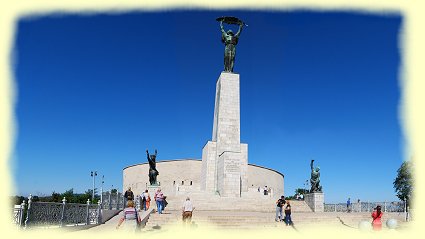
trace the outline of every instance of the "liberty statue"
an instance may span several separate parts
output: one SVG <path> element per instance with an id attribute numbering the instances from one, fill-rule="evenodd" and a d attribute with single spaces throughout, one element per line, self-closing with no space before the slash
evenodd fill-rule
<path id="1" fill-rule="evenodd" d="M 240 35 L 244 25 L 248 26 L 239 19 L 235 17 L 221 17 L 216 19 L 218 20 L 216 21 L 220 21 L 220 27 L 222 34 L 222 41 L 225 45 L 224 60 L 224 71 L 227 72 L 233 72 L 235 58 L 236 52 L 236 46 L 238 42 Z M 235 35 L 231 29 L 229 29 L 226 33 L 223 26 L 223 22 L 228 24 L 232 24 L 239 25 L 239 29 Z"/>

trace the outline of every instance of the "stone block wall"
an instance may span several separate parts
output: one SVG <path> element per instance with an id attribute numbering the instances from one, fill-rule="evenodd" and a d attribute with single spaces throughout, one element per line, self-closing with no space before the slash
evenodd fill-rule
<path id="1" fill-rule="evenodd" d="M 324 212 L 324 193 L 321 193 L 317 192 L 315 193 L 309 193 L 305 195 L 305 199 L 304 199 L 307 205 L 311 208 L 313 212 Z"/>

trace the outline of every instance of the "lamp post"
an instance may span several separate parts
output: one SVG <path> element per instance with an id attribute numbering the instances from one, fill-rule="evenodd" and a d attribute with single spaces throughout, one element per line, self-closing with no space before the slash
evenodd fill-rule
<path id="1" fill-rule="evenodd" d="M 307 193 L 308 181 L 309 180 L 306 180 L 304 185 L 305 185 L 304 193 L 306 194 Z"/>
<path id="2" fill-rule="evenodd" d="M 95 178 L 97 175 L 97 171 L 91 171 L 91 176 L 93 179 L 93 186 L 92 197 L 92 201 L 94 200 L 95 192 Z"/>
<path id="3" fill-rule="evenodd" d="M 104 179 L 104 175 L 102 175 L 101 191 L 100 198 L 100 202 L 103 203 L 103 191 Z"/>

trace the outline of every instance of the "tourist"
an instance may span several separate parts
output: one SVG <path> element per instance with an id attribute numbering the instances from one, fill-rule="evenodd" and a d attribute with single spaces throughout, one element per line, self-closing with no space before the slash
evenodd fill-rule
<path id="1" fill-rule="evenodd" d="M 156 202 L 158 214 L 162 214 L 163 204 L 164 196 L 160 188 L 159 187 L 155 194 L 154 198 Z"/>
<path id="2" fill-rule="evenodd" d="M 374 210 L 371 216 L 372 216 L 373 219 L 372 224 L 374 230 L 377 231 L 381 230 L 382 228 L 382 224 L 381 220 L 383 213 L 381 211 L 381 207 L 379 204 Z"/>
<path id="3" fill-rule="evenodd" d="M 148 190 L 145 190 L 144 195 L 146 199 L 145 211 L 149 209 L 150 205 L 151 198 L 150 197 Z"/>
<path id="4" fill-rule="evenodd" d="M 300 200 L 304 200 L 304 195 L 302 194 L 300 194 Z"/>
<path id="5" fill-rule="evenodd" d="M 264 195 L 268 195 L 268 189 L 266 185 L 264 188 Z"/>
<path id="6" fill-rule="evenodd" d="M 282 206 L 283 208 L 283 206 L 286 202 L 283 195 L 282 195 L 280 199 L 277 200 L 276 205 L 276 215 L 275 220 L 276 222 L 283 221 Z"/>
<path id="7" fill-rule="evenodd" d="M 139 224 L 140 226 L 141 221 L 140 217 L 137 211 L 134 207 L 134 201 L 130 200 L 127 201 L 127 206 L 123 211 L 123 216 L 119 221 L 118 226 L 117 224 L 116 229 L 119 229 L 122 223 L 124 222 L 124 226 L 125 230 L 134 232 L 137 231 Z"/>
<path id="8" fill-rule="evenodd" d="M 144 192 L 142 192 L 140 196 L 141 204 L 141 209 L 145 211 L 146 211 L 146 197 L 144 196 Z"/>
<path id="9" fill-rule="evenodd" d="M 361 212 L 361 203 L 360 199 L 357 200 L 358 208 L 358 212 Z"/>
<path id="10" fill-rule="evenodd" d="M 349 197 L 346 204 L 347 208 L 347 211 L 348 213 L 351 212 L 351 202 Z"/>
<path id="11" fill-rule="evenodd" d="M 191 223 L 192 213 L 195 208 L 193 206 L 192 202 L 191 202 L 189 197 L 187 197 L 185 202 L 183 203 L 182 212 L 182 218 L 184 225 L 190 224 Z"/>
<path id="12" fill-rule="evenodd" d="M 148 205 L 150 202 L 150 197 L 148 191 L 149 190 L 145 190 L 140 196 L 142 200 L 142 208 L 145 212 L 149 207 Z"/>
<path id="13" fill-rule="evenodd" d="M 127 202 L 131 200 L 132 202 L 134 199 L 134 195 L 132 191 L 131 192 L 131 187 L 128 187 L 128 189 L 124 194 L 124 201 L 125 199 L 124 205 L 127 205 Z"/>
<path id="14" fill-rule="evenodd" d="M 168 204 L 167 199 L 166 201 L 167 196 L 165 196 L 163 197 L 162 206 L 162 211 L 163 213 Z"/>
<path id="15" fill-rule="evenodd" d="M 290 201 L 287 201 L 286 204 L 284 212 L 285 214 L 285 222 L 287 226 L 293 224 L 291 217 L 291 208 Z"/>

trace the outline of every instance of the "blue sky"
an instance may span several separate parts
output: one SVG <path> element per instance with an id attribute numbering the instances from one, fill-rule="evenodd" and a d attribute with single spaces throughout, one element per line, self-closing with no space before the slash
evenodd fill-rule
<path id="1" fill-rule="evenodd" d="M 312 158 L 322 169 L 321 181 L 324 189 L 326 202 L 343 202 L 347 198 L 367 200 L 396 200 L 392 183 L 403 160 L 404 143 L 398 109 L 400 98 L 399 77 L 400 63 L 399 34 L 403 21 L 400 15 L 373 15 L 351 12 L 266 11 L 171 11 L 84 15 L 55 15 L 20 19 L 14 46 L 15 63 L 14 70 L 18 90 L 16 112 L 18 131 L 13 160 L 14 177 L 19 194 L 46 194 L 71 188 L 80 193 L 91 187 L 90 170 L 97 170 L 100 175 L 105 175 L 105 188 L 122 187 L 122 170 L 125 166 L 145 162 L 145 150 L 158 148 L 158 160 L 189 158 L 201 158 L 202 148 L 207 140 L 211 140 L 216 80 L 223 69 L 223 46 L 220 40 L 219 24 L 214 20 L 220 16 L 231 15 L 243 19 L 249 26 L 244 29 L 237 47 L 235 71 L 240 74 L 241 102 L 241 141 L 249 144 L 249 162 L 278 170 L 285 175 L 285 192 L 289 196 L 309 178 L 309 163 Z"/>

